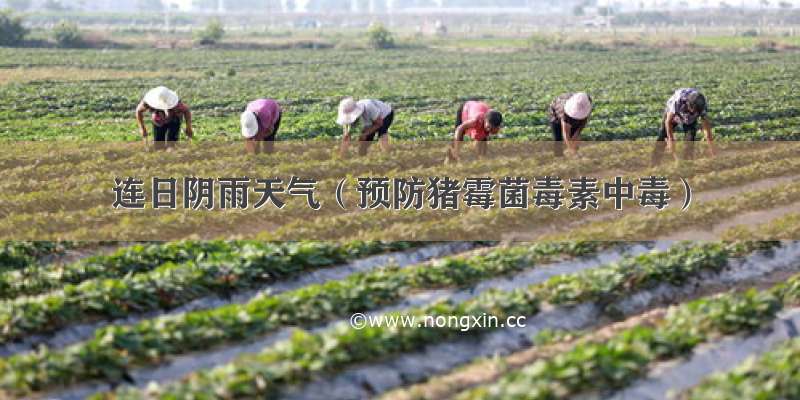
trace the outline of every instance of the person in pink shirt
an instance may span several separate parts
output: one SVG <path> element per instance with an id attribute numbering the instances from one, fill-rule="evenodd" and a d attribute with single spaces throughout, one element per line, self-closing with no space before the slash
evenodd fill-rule
<path id="1" fill-rule="evenodd" d="M 254 154 L 258 154 L 261 150 L 260 142 L 263 142 L 264 151 L 271 154 L 274 150 L 274 143 L 281 121 L 282 112 L 279 104 L 275 100 L 269 99 L 259 99 L 249 103 L 240 118 L 242 135 L 245 139 L 245 143 L 247 151 Z"/>
<path id="2" fill-rule="evenodd" d="M 491 135 L 495 135 L 500 131 L 503 121 L 503 117 L 501 113 L 493 109 L 486 103 L 479 101 L 467 101 L 458 110 L 456 116 L 456 128 L 454 136 L 454 141 L 450 149 L 448 149 L 448 159 L 458 160 L 460 156 L 460 147 L 465 135 L 476 141 L 476 149 L 479 157 L 485 156 L 487 152 L 487 142 Z"/>

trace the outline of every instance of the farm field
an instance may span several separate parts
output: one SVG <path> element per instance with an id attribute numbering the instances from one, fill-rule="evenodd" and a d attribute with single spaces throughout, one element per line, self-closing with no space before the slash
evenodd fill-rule
<path id="1" fill-rule="evenodd" d="M 86 153 L 87 144 L 52 142 L 20 144 L 16 151 L 0 157 L 7 179 L 1 183 L 0 203 L 6 206 L 0 226 L 0 237 L 10 239 L 101 241 L 257 238 L 261 240 L 369 240 L 377 236 L 387 240 L 503 240 L 566 239 L 575 234 L 586 240 L 654 240 L 674 235 L 708 239 L 721 238 L 728 231 L 753 222 L 781 221 L 786 214 L 800 212 L 800 194 L 797 185 L 800 149 L 797 141 L 750 143 L 734 141 L 717 144 L 715 156 L 710 158 L 706 144 L 698 143 L 694 160 L 669 159 L 659 164 L 652 164 L 653 144 L 642 142 L 598 142 L 585 145 L 577 159 L 554 158 L 551 142 L 524 144 L 497 142 L 491 146 L 492 156 L 479 160 L 468 150 L 461 163 L 443 165 L 445 142 L 398 143 L 389 155 L 376 151 L 367 156 L 342 159 L 335 155 L 337 144 L 326 140 L 307 144 L 286 141 L 275 154 L 242 157 L 242 144 L 226 143 L 190 146 L 171 152 L 142 152 L 140 143 L 104 143 L 90 146 L 96 151 Z M 634 182 L 648 176 L 668 177 L 670 202 L 663 210 L 640 207 L 639 197 L 625 200 L 620 211 L 598 192 L 598 208 L 570 209 L 573 196 L 564 191 L 563 207 L 535 206 L 534 189 L 529 189 L 529 209 L 467 207 L 464 202 L 458 210 L 433 209 L 429 200 L 419 209 L 383 207 L 371 209 L 359 208 L 358 178 L 379 176 L 407 178 L 420 177 L 427 186 L 429 177 L 446 177 L 463 182 L 469 177 L 523 177 L 531 180 L 544 176 L 562 177 L 569 187 L 569 179 L 584 176 L 597 177 L 599 186 L 620 177 Z M 304 198 L 278 194 L 284 206 L 254 207 L 260 195 L 249 187 L 249 208 L 195 209 L 183 207 L 181 183 L 176 209 L 154 209 L 149 199 L 141 210 L 114 209 L 114 178 L 135 177 L 149 184 L 151 177 L 281 177 L 286 185 L 290 175 L 316 179 L 315 199 L 322 205 L 315 211 Z M 348 208 L 340 208 L 335 197 L 337 183 L 344 181 L 347 188 L 344 198 Z M 687 194 L 681 178 L 690 184 L 691 203 L 685 210 L 681 207 Z M 772 239 L 797 239 L 789 232 L 776 232 Z M 489 191 L 499 203 L 499 188 Z M 465 200 L 466 188 L 460 188 L 460 201 Z M 261 166 L 252 167 L 253 160 L 261 160 Z"/>
<path id="2" fill-rule="evenodd" d="M 800 132 L 800 51 L 738 51 L 734 45 L 683 50 L 636 47 L 604 51 L 520 50 L 528 39 L 507 39 L 506 49 L 489 37 L 454 46 L 445 38 L 432 48 L 280 50 L 72 50 L 0 48 L 0 257 L 0 399 L 199 399 L 622 399 L 800 399 Z M 357 207 L 360 177 L 490 179 L 559 177 L 564 180 L 595 176 L 600 189 L 617 179 L 640 183 L 649 177 L 669 179 L 668 207 L 643 207 L 639 193 L 616 208 L 606 192 L 598 189 L 599 208 L 572 209 L 579 194 L 567 191 L 561 207 L 534 205 L 536 182 L 528 182 L 530 208 L 464 206 L 466 188 L 459 193 L 460 209 Z M 321 207 L 314 211 L 303 198 L 283 196 L 285 207 L 157 209 L 148 195 L 142 209 L 115 209 L 115 179 L 248 177 L 253 178 L 313 178 Z M 193 111 L 195 139 L 167 152 L 145 148 L 138 136 L 133 110 L 146 90 L 162 84 L 176 90 Z M 372 147 L 368 156 L 338 154 L 341 129 L 335 124 L 337 104 L 346 95 L 381 98 L 397 110 L 389 154 Z M 679 143 L 675 153 L 661 153 L 654 141 L 666 99 L 679 87 L 699 87 L 708 97 L 716 142 Z M 477 95 L 505 114 L 505 128 L 482 159 L 465 145 L 459 162 L 445 162 L 458 104 Z M 578 156 L 555 156 L 545 110 L 554 96 L 569 91 L 589 91 L 596 104 Z M 238 117 L 246 102 L 261 97 L 277 98 L 284 110 L 275 154 L 246 155 Z M 341 208 L 334 192 L 347 188 Z M 178 183 L 178 205 L 188 189 Z M 488 194 L 500 200 L 500 188 L 492 187 Z M 260 196 L 250 187 L 251 205 Z"/>
<path id="3" fill-rule="evenodd" d="M 184 241 L 180 242 L 125 244 L 92 254 L 92 245 L 6 242 L 3 257 L 25 261 L 2 272 L 4 297 L 0 302 L 0 393 L 7 398 L 335 398 L 544 398 L 580 396 L 625 398 L 664 397 L 669 392 L 683 398 L 736 398 L 738 391 L 791 399 L 798 383 L 792 371 L 796 350 L 796 324 L 800 323 L 800 248 L 796 242 L 591 242 L 583 241 L 530 243 L 464 242 L 432 243 L 409 242 L 271 243 L 247 241 Z M 469 331 L 456 327 L 357 326 L 346 320 L 354 313 L 370 317 L 415 316 L 497 317 L 526 316 L 526 327 L 473 326 Z M 79 250 L 84 258 L 63 261 Z M 764 380 L 777 380 L 778 384 L 763 386 Z"/>
<path id="4" fill-rule="evenodd" d="M 391 134 L 402 139 L 449 139 L 458 103 L 477 95 L 506 114 L 505 138 L 548 140 L 545 111 L 553 97 L 567 91 L 588 91 L 597 103 L 585 137 L 592 140 L 654 139 L 666 99 L 679 87 L 699 87 L 708 96 L 710 115 L 717 126 L 716 133 L 722 139 L 796 139 L 800 118 L 797 99 L 800 52 L 677 51 L 650 49 L 603 51 L 523 51 L 509 52 L 402 49 L 382 52 L 327 50 L 231 51 L 225 50 L 40 50 L 0 49 L 0 138 L 10 140 L 39 139 L 138 140 L 133 110 L 147 89 L 163 84 L 173 89 L 193 108 L 196 136 L 203 140 L 238 140 L 238 114 L 249 100 L 266 96 L 279 100 L 287 111 L 281 127 L 280 139 L 337 138 L 342 132 L 334 123 L 337 104 L 343 96 L 378 97 L 394 105 L 398 114 Z"/>

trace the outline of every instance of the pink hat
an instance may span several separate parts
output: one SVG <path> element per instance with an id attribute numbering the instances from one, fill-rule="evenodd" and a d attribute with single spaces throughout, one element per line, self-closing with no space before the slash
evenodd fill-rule
<path id="1" fill-rule="evenodd" d="M 567 101 L 564 108 L 565 113 L 570 117 L 577 120 L 582 120 L 588 117 L 592 110 L 592 104 L 587 94 L 583 92 L 579 92 L 572 95 Z"/>

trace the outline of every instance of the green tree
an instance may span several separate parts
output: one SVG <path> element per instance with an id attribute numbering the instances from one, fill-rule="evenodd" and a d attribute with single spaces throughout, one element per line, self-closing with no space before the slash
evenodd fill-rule
<path id="1" fill-rule="evenodd" d="M 385 28 L 383 24 L 379 23 L 375 23 L 369 28 L 368 33 L 368 39 L 370 46 L 376 49 L 384 49 L 393 48 L 395 44 L 393 36 L 389 30 Z"/>
<path id="2" fill-rule="evenodd" d="M 10 10 L 0 10 L 0 46 L 12 46 L 20 44 L 27 33 L 27 29 L 23 26 L 21 17 L 13 14 Z"/>
<path id="3" fill-rule="evenodd" d="M 83 38 L 79 28 L 75 22 L 66 21 L 62 21 L 56 25 L 53 30 L 53 37 L 59 47 L 68 48 L 79 47 L 83 45 Z"/>
<path id="4" fill-rule="evenodd" d="M 32 0 L 6 0 L 7 5 L 11 8 L 18 11 L 25 11 L 29 9 L 32 5 Z"/>
<path id="5" fill-rule="evenodd" d="M 225 33 L 224 27 L 220 20 L 215 18 L 208 22 L 204 29 L 198 32 L 197 38 L 197 42 L 202 45 L 211 45 L 215 44 L 222 39 Z"/>

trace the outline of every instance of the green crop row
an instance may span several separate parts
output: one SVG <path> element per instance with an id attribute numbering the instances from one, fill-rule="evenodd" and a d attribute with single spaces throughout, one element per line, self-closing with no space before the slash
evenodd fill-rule
<path id="1" fill-rule="evenodd" d="M 202 259 L 210 253 L 231 252 L 237 250 L 237 243 L 217 241 L 182 241 L 163 244 L 138 244 L 124 247 L 108 255 L 94 255 L 67 265 L 51 264 L 31 266 L 25 269 L 0 273 L 0 298 L 12 298 L 22 295 L 32 295 L 59 288 L 66 284 L 76 284 L 88 279 L 120 277 L 130 273 L 138 273 L 151 270 L 167 262 L 178 263 Z"/>
<path id="2" fill-rule="evenodd" d="M 0 302 L 0 337 L 4 342 L 35 333 L 50 332 L 81 321 L 116 318 L 152 310 L 173 308 L 203 296 L 214 295 L 227 295 L 239 289 L 252 287 L 299 273 L 340 263 L 367 255 L 411 247 L 409 242 L 357 242 L 345 244 L 314 242 L 278 244 L 252 242 L 242 245 L 238 252 L 215 254 L 209 258 L 178 263 L 168 262 L 152 270 L 119 278 L 91 279 L 76 285 L 65 285 L 62 290 L 33 297 L 21 297 Z"/>
<path id="3" fill-rule="evenodd" d="M 355 312 L 365 312 L 396 302 L 414 290 L 467 286 L 479 281 L 528 269 L 562 258 L 589 255 L 611 243 L 571 243 L 545 244 L 496 249 L 483 254 L 469 257 L 450 257 L 406 268 L 389 267 L 370 272 L 354 274 L 343 280 L 317 284 L 272 296 L 260 296 L 245 304 L 235 304 L 214 309 L 143 321 L 133 326 L 109 326 L 98 331 L 93 339 L 54 351 L 45 349 L 0 360 L 0 375 L 8 377 L 0 382 L 0 388 L 20 393 L 32 390 L 37 391 L 55 385 L 67 385 L 89 379 L 101 378 L 115 381 L 133 366 L 159 363 L 169 356 L 204 349 L 222 343 L 246 340 L 284 326 L 307 326 L 346 316 Z"/>
<path id="4" fill-rule="evenodd" d="M 65 248 L 72 245 L 68 242 L 30 241 L 0 241 L 0 272 L 20 270 L 24 269 L 36 263 L 38 258 L 47 255 L 63 252 Z"/>
<path id="5" fill-rule="evenodd" d="M 332 372 L 357 362 L 372 360 L 414 350 L 430 344 L 446 340 L 460 333 L 456 328 L 405 329 L 400 327 L 370 326 L 360 330 L 344 325 L 339 325 L 314 334 L 299 329 L 289 340 L 276 343 L 259 354 L 243 356 L 229 364 L 191 374 L 179 382 L 149 387 L 147 391 L 124 388 L 113 394 L 104 394 L 100 398 L 134 399 L 155 397 L 162 398 L 188 398 L 202 394 L 220 398 L 261 398 L 279 395 L 281 385 L 308 380 L 317 373 Z M 764 244 L 727 244 L 710 243 L 692 246 L 684 244 L 678 245 L 667 251 L 628 258 L 608 266 L 562 277 L 556 277 L 543 283 L 511 291 L 488 291 L 462 303 L 443 302 L 390 314 L 395 316 L 412 315 L 421 318 L 425 316 L 469 316 L 494 315 L 501 320 L 510 315 L 532 315 L 538 312 L 542 303 L 569 305 L 577 301 L 606 301 L 666 282 L 684 283 L 703 272 L 722 270 L 727 264 L 729 258 L 745 253 Z"/>
<path id="6" fill-rule="evenodd" d="M 712 375 L 680 397 L 684 399 L 699 400 L 744 399 L 791 399 L 800 398 L 800 371 L 798 367 L 800 363 L 800 339 L 795 338 L 783 343 L 759 357 L 750 359 L 729 372 Z M 800 276 L 795 276 L 777 286 L 774 291 L 783 299 L 784 303 L 795 306 L 800 304 Z"/>
<path id="7" fill-rule="evenodd" d="M 750 332 L 761 328 L 774 319 L 783 305 L 783 297 L 776 295 L 776 289 L 783 289 L 781 285 L 774 289 L 762 292 L 752 290 L 741 293 L 728 293 L 694 301 L 669 309 L 667 315 L 653 326 L 639 326 L 622 331 L 607 341 L 581 343 L 566 352 L 539 360 L 519 370 L 506 374 L 496 383 L 469 390 L 456 397 L 460 400 L 493 399 L 542 399 L 567 398 L 583 394 L 598 396 L 623 388 L 646 373 L 651 363 L 675 358 L 689 353 L 698 345 L 723 336 Z M 798 393 L 784 382 L 768 384 L 765 379 L 753 379 L 750 384 L 738 387 L 736 378 L 731 377 L 730 384 L 722 389 L 726 396 L 720 396 L 718 384 L 696 392 L 697 399 L 738 398 L 754 399 L 777 398 L 795 398 L 788 393 Z M 775 372 L 787 375 L 791 370 L 786 364 Z M 761 389 L 753 383 L 762 383 Z M 764 396 L 768 392 L 776 397 Z"/>
<path id="8" fill-rule="evenodd" d="M 23 270 L 10 271 L 0 274 L 0 298 L 13 298 L 23 295 L 29 296 L 57 289 L 67 284 L 77 284 L 89 279 L 106 278 L 119 278 L 129 274 L 136 274 L 152 270 L 166 263 L 183 263 L 217 257 L 240 251 L 242 247 L 253 243 L 245 241 L 178 241 L 163 243 L 138 244 L 124 247 L 108 255 L 95 255 L 67 265 L 50 264 L 32 266 Z M 385 246 L 378 242 L 352 242 L 345 245 L 344 252 L 360 247 L 366 249 L 372 246 L 379 247 Z M 295 247 L 295 243 L 276 243 L 275 245 L 282 248 Z"/>
<path id="9" fill-rule="evenodd" d="M 800 372 L 797 367 L 800 363 L 800 338 L 793 338 L 759 357 L 748 361 L 730 372 L 713 376 L 688 392 L 683 398 L 695 400 L 771 399 L 795 399 L 800 398 Z"/>

